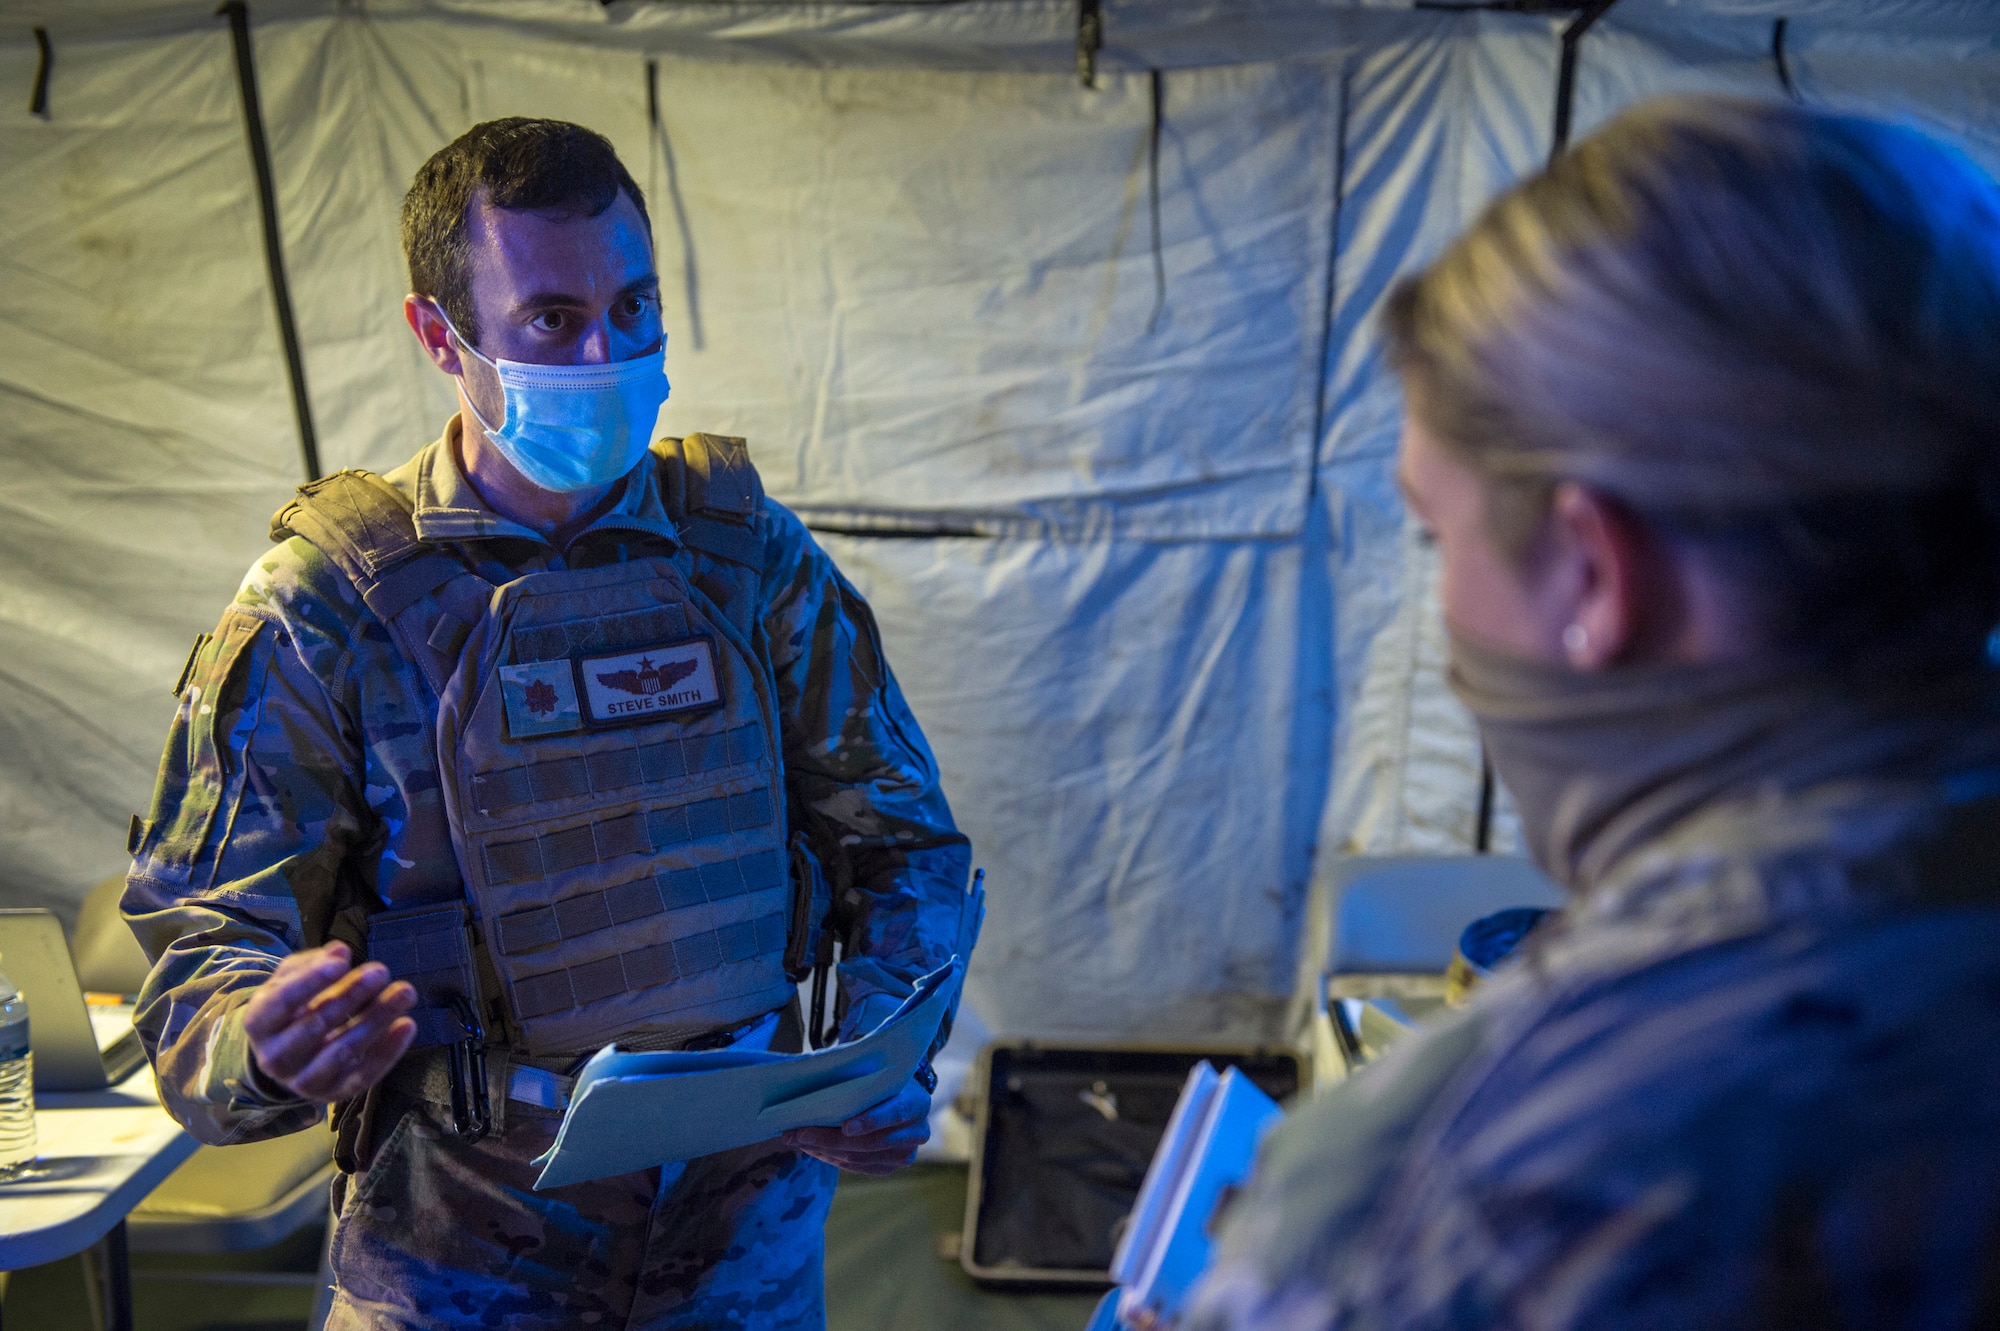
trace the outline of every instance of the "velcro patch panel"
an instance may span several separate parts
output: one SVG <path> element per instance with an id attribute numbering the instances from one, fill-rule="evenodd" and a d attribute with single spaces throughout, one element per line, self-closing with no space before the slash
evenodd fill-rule
<path id="1" fill-rule="evenodd" d="M 526 977 L 515 985 L 516 1009 L 524 1019 L 537 1018 L 625 993 L 653 988 L 730 963 L 781 953 L 787 938 L 786 914 L 775 913 L 600 960 Z"/>
<path id="2" fill-rule="evenodd" d="M 490 815 L 533 802 L 548 802 L 587 793 L 606 793 L 646 782 L 659 782 L 754 762 L 763 754 L 763 727 L 753 722 L 724 732 L 664 739 L 641 745 L 578 757 L 551 759 L 474 776 L 473 801 L 480 812 Z"/>
<path id="3" fill-rule="evenodd" d="M 488 880 L 497 885 L 531 881 L 627 855 L 653 853 L 682 843 L 766 827 L 774 821 L 775 809 L 768 787 L 753 791 L 607 819 L 519 841 L 490 843 L 483 848 Z"/>
<path id="4" fill-rule="evenodd" d="M 574 619 L 553 624 L 516 628 L 511 635 L 512 661 L 523 664 L 594 653 L 616 652 L 689 636 L 690 629 L 684 608 L 678 604 L 668 604 L 629 614 Z"/>
<path id="5" fill-rule="evenodd" d="M 499 947 L 506 956 L 530 952 L 612 926 L 678 909 L 718 902 L 755 892 L 784 886 L 788 880 L 787 856 L 780 850 L 770 850 L 690 868 L 668 870 L 602 891 L 577 895 L 549 905 L 513 912 L 497 920 Z"/>

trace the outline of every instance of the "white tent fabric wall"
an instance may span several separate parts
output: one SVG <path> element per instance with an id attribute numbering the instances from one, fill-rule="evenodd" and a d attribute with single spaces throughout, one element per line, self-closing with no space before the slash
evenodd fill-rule
<path id="1" fill-rule="evenodd" d="M 745 433 L 774 494 L 801 509 L 870 600 L 993 888 L 970 998 L 1000 1033 L 1177 1036 L 1272 1033 L 1289 990 L 1299 914 L 1315 864 L 1336 853 L 1467 849 L 1478 787 L 1477 744 L 1442 682 L 1428 555 L 1406 530 L 1391 475 L 1400 404 L 1370 331 L 1380 298 L 1548 151 L 1560 15 L 1447 14 L 1392 5 L 1111 3 L 1098 90 L 1077 86 L 1072 3 L 744 6 L 513 0 L 503 5 L 284 2 L 254 6 L 256 55 L 306 372 L 325 466 L 392 466 L 441 427 L 452 396 L 400 327 L 396 200 L 423 156 L 477 119 L 512 113 L 565 116 L 605 131 L 647 188 L 666 288 L 674 394 L 662 427 Z M 1 880 L 9 900 L 67 903 L 120 862 L 126 813 L 143 806 L 188 637 L 212 623 L 301 467 L 267 289 L 229 37 L 206 8 L 150 0 L 66 10 L 0 2 L 0 346 L 0 459 L 10 520 L 0 539 Z M 1788 7 L 1791 76 L 1807 100 L 1912 115 L 1995 156 L 2000 5 L 1914 0 L 1888 7 L 1809 0 Z M 1647 92 L 1694 86 L 1776 94 L 1769 6 L 1626 0 L 1583 42 L 1576 132 Z M 1151 64 L 1165 67 L 1159 183 L 1165 301 L 1156 308 L 1149 171 Z M 27 115 L 37 21 L 57 43 L 48 120 Z"/>
<path id="2" fill-rule="evenodd" d="M 1091 93 L 1069 75 L 841 70 L 657 60 L 658 133 L 648 126 L 649 65 L 640 56 L 422 20 L 369 22 L 350 17 L 272 26 L 256 42 L 314 401 L 325 399 L 326 462 L 382 465 L 411 449 L 413 376 L 438 403 L 438 380 L 388 310 L 400 296 L 393 205 L 428 149 L 476 121 L 503 114 L 552 114 L 601 128 L 648 186 L 669 296 L 670 371 L 678 385 L 662 427 L 737 432 L 751 439 L 769 485 L 813 521 L 1019 533 L 1100 532 L 1171 538 L 1295 534 L 1308 489 L 1334 154 L 1322 69 L 1291 65 L 1190 72 L 1174 79 L 1162 152 L 1163 254 L 1170 301 L 1157 319 L 1146 201 L 1149 78 L 1122 74 Z"/>
<path id="3" fill-rule="evenodd" d="M 36 56 L 16 31 L 0 51 L 0 598 L 0 877 L 6 905 L 54 905 L 71 915 L 86 888 L 120 865 L 129 816 L 144 806 L 173 704 L 169 694 L 197 629 L 208 627 L 254 557 L 269 546 L 261 528 L 300 476 L 282 357 L 271 316 L 228 38 L 212 31 L 81 44 L 65 51 L 61 114 L 45 122 L 27 113 Z"/>
<path id="4" fill-rule="evenodd" d="M 1392 478 L 1402 399 L 1372 330 L 1378 307 L 1397 278 L 1428 261 L 1471 221 L 1490 197 L 1546 159 L 1552 128 L 1556 52 L 1546 21 L 1483 14 L 1354 58 L 1349 74 L 1348 162 L 1339 267 L 1324 492 L 1341 503 L 1351 537 L 1334 547 L 1334 614 L 1345 624 L 1333 682 L 1340 691 L 1332 771 L 1336 783 L 1318 839 L 1325 854 L 1457 852 L 1473 846 L 1480 780 L 1479 749 L 1468 718 L 1442 687 L 1444 644 L 1435 607 L 1431 559 L 1406 525 Z M 1503 821 L 1495 848 L 1512 846 Z"/>

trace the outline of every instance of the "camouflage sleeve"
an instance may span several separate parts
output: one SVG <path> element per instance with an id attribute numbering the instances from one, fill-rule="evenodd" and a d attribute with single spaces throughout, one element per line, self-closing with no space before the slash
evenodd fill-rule
<path id="1" fill-rule="evenodd" d="M 767 561 L 764 627 L 777 677 L 788 799 L 796 830 L 802 830 L 827 869 L 842 916 L 845 953 L 839 969 L 843 1038 L 880 1023 L 913 988 L 915 980 L 950 959 L 970 865 L 970 844 L 957 830 L 940 784 L 937 765 L 883 655 L 878 629 L 868 606 L 793 514 L 772 502 L 771 559 Z"/>
<path id="2" fill-rule="evenodd" d="M 323 893 L 368 823 L 352 774 L 363 769 L 351 728 L 323 680 L 339 677 L 352 639 L 334 607 L 271 582 L 294 569 L 305 552 L 293 548 L 262 563 L 190 660 L 148 814 L 139 829 L 121 907 L 154 965 L 140 995 L 136 1021 L 169 1112 L 205 1143 L 226 1144 L 281 1135 L 318 1122 L 322 1108 L 293 1098 L 258 1074 L 242 1026 L 242 1010 L 254 990 L 290 952 L 307 944 L 300 897 Z"/>

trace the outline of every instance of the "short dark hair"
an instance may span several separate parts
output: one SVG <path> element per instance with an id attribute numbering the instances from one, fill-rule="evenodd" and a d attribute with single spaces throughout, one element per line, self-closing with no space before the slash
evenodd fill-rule
<path id="1" fill-rule="evenodd" d="M 511 117 L 477 124 L 429 158 L 417 172 L 401 206 L 401 236 L 413 293 L 434 298 L 464 336 L 476 344 L 480 336 L 472 301 L 466 214 L 475 191 L 483 186 L 492 205 L 504 209 L 565 211 L 593 218 L 612 206 L 621 190 L 630 198 L 650 230 L 650 220 L 642 192 L 605 137 L 582 126 L 559 120 Z"/>

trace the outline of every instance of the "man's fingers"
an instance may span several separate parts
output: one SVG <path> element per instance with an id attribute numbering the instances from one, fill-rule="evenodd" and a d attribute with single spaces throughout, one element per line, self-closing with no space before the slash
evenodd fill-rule
<path id="1" fill-rule="evenodd" d="M 368 1007 L 392 985 L 386 966 L 370 962 L 350 972 L 311 1000 L 299 1014 L 294 1024 L 314 1028 L 324 1033 L 336 1031 Z"/>
<path id="2" fill-rule="evenodd" d="M 268 1075 L 305 1098 L 319 1098 L 325 1079 L 312 1071 L 312 1066 L 333 1040 L 352 1029 L 345 1017 L 365 997 L 368 1003 L 355 1024 L 372 1021 L 373 1026 L 380 1029 L 409 1011 L 416 1003 L 415 989 L 406 982 L 394 982 L 378 989 L 386 979 L 386 973 L 347 987 L 335 1000 L 300 1015 L 294 1023 L 273 1036 L 250 1042 L 260 1065 Z"/>
<path id="3" fill-rule="evenodd" d="M 877 1176 L 889 1174 L 906 1167 L 914 1162 L 914 1151 L 903 1156 L 895 1158 L 872 1157 L 839 1166 L 851 1172 Z"/>
<path id="4" fill-rule="evenodd" d="M 919 1145 L 929 1139 L 930 1129 L 927 1119 L 919 1119 L 859 1136 L 848 1135 L 845 1128 L 819 1130 L 825 1133 L 823 1140 L 830 1149 L 853 1152 L 865 1152 Z"/>
<path id="5" fill-rule="evenodd" d="M 415 990 L 405 982 L 387 984 L 385 972 L 345 991 L 334 1000 L 300 1015 L 299 1019 L 271 1042 L 296 1075 L 303 1075 L 328 1047 L 360 1026 L 383 1027 L 415 1006 Z"/>
<path id="6" fill-rule="evenodd" d="M 841 1125 L 795 1129 L 785 1134 L 785 1142 L 797 1149 L 840 1167 L 872 1173 L 885 1173 L 911 1162 L 915 1149 L 930 1138 L 929 1113 L 932 1098 L 914 1081 Z"/>
<path id="7" fill-rule="evenodd" d="M 850 1137 L 859 1137 L 927 1119 L 930 1109 L 930 1096 L 912 1081 L 890 1097 L 869 1108 L 842 1125 L 842 1130 Z"/>
<path id="8" fill-rule="evenodd" d="M 364 1052 L 355 1066 L 342 1081 L 335 1086 L 328 1098 L 331 1102 L 358 1097 L 383 1079 L 406 1051 L 416 1034 L 416 1023 L 408 1017 L 400 1017 L 391 1022 Z"/>
<path id="9" fill-rule="evenodd" d="M 391 985 L 387 970 L 378 963 L 369 963 L 339 978 L 293 1014 L 291 1021 L 273 1033 L 251 1036 L 252 1047 L 265 1069 L 281 1079 L 300 1074 L 318 1054 L 327 1040 L 372 1003 L 390 995 L 390 1005 L 403 1012 L 414 1004 L 414 990 L 405 983 Z"/>
<path id="10" fill-rule="evenodd" d="M 323 1101 L 348 1098 L 380 1080 L 406 1048 L 415 1031 L 415 1023 L 404 1015 L 403 1005 L 380 1000 L 349 1025 L 329 1039 L 294 1080 L 294 1090 L 308 1098 Z"/>
<path id="11" fill-rule="evenodd" d="M 785 1142 L 795 1149 L 848 1171 L 876 1175 L 891 1173 L 912 1163 L 918 1145 L 929 1137 L 927 1123 L 902 1133 L 911 1139 L 892 1146 L 863 1147 L 857 1144 L 857 1139 L 873 1142 L 875 1138 L 861 1139 L 847 1138 L 839 1129 L 821 1128 L 796 1129 L 785 1134 Z"/>
<path id="12" fill-rule="evenodd" d="M 910 1163 L 918 1146 L 929 1140 L 931 1133 L 927 1119 L 919 1119 L 862 1136 L 849 1136 L 844 1128 L 818 1127 L 795 1129 L 785 1134 L 785 1141 L 794 1148 L 843 1168 L 875 1173 L 886 1172 Z"/>
<path id="13" fill-rule="evenodd" d="M 296 1013 L 314 996 L 347 971 L 351 958 L 345 944 L 332 943 L 323 947 L 295 953 L 283 959 L 273 973 L 258 988 L 245 1008 L 244 1021 L 246 1032 L 255 1037 L 274 1034 L 288 1024 Z"/>

